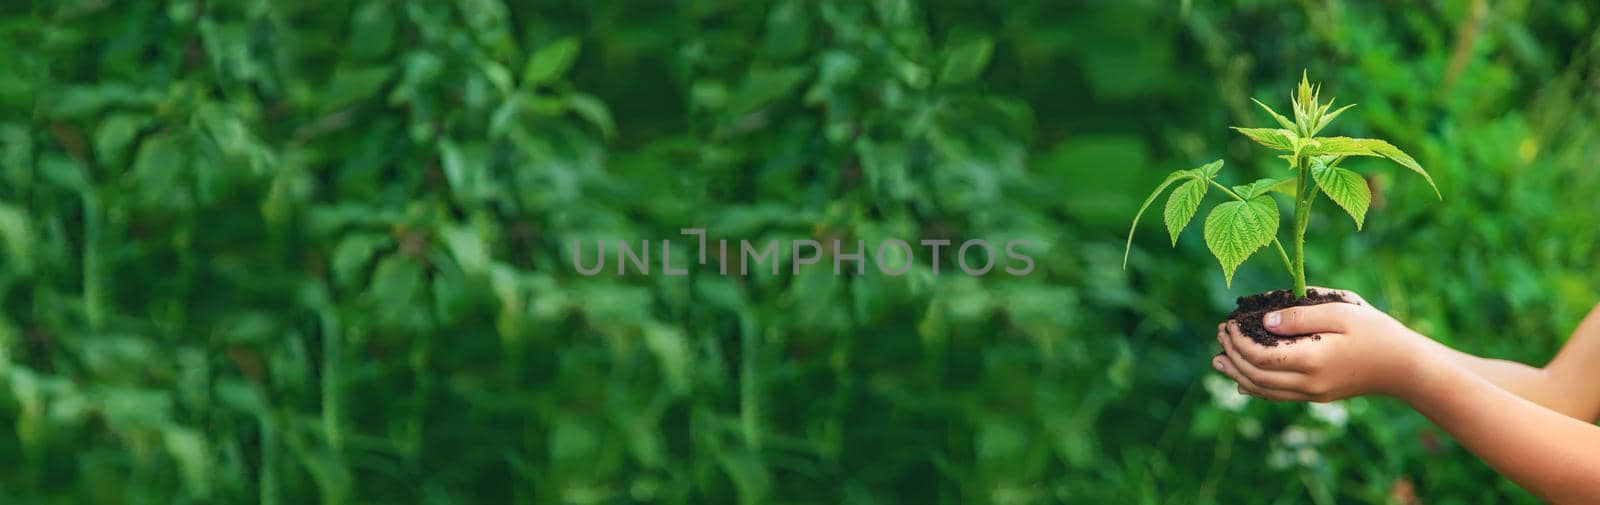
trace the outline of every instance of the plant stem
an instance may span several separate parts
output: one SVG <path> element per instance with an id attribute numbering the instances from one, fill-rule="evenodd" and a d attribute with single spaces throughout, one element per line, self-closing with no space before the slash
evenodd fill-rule
<path id="1" fill-rule="evenodd" d="M 1273 243 L 1286 269 L 1290 274 L 1291 276 L 1294 275 L 1295 269 L 1294 265 L 1281 242 L 1278 238 L 1274 237 L 1273 239 Z"/>
<path id="2" fill-rule="evenodd" d="M 1302 156 L 1297 159 L 1297 175 L 1293 235 L 1294 256 L 1291 271 L 1294 295 L 1299 299 L 1303 298 L 1307 295 L 1304 268 L 1305 259 L 1304 254 L 1304 236 L 1309 220 L 1309 213 L 1311 201 L 1315 189 L 1306 184 L 1310 182 L 1309 171 L 1309 161 L 1306 157 Z"/>
<path id="3" fill-rule="evenodd" d="M 1245 201 L 1242 197 L 1230 189 L 1216 182 L 1215 180 L 1207 179 L 1207 183 L 1208 182 L 1219 189 L 1227 194 L 1236 200 L 1241 201 Z"/>
<path id="4" fill-rule="evenodd" d="M 1296 221 L 1294 248 L 1293 269 L 1291 273 L 1293 280 L 1293 290 L 1297 299 L 1303 299 L 1306 295 L 1306 284 L 1304 272 L 1304 251 L 1303 230 Z"/>

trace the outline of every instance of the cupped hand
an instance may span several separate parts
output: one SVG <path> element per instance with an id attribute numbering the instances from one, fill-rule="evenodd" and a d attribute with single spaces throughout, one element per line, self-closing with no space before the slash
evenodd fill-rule
<path id="1" fill-rule="evenodd" d="M 1237 382 L 1241 392 L 1269 400 L 1326 402 L 1365 394 L 1403 396 L 1411 383 L 1409 379 L 1420 360 L 1431 359 L 1436 352 L 1427 339 L 1382 312 L 1371 307 L 1353 293 L 1342 292 L 1355 303 L 1334 303 L 1288 308 L 1263 315 L 1263 326 L 1277 335 L 1317 334 L 1319 338 L 1306 338 L 1269 347 L 1259 344 L 1242 334 L 1234 320 L 1219 325 L 1217 337 L 1225 353 L 1213 358 L 1213 366 Z"/>

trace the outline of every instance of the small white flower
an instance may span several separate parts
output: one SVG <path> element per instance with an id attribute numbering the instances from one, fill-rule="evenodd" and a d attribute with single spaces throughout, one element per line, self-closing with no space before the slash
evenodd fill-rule
<path id="1" fill-rule="evenodd" d="M 1246 439 L 1251 440 L 1259 438 L 1263 431 L 1262 423 L 1257 419 L 1253 417 L 1244 417 L 1238 420 L 1237 427 L 1238 433 Z"/>
<path id="2" fill-rule="evenodd" d="M 1282 431 L 1281 438 L 1284 445 L 1291 448 L 1307 446 L 1311 441 L 1311 435 L 1306 429 L 1299 426 L 1291 426 Z"/>
<path id="3" fill-rule="evenodd" d="M 1215 404 L 1226 410 L 1237 412 L 1243 409 L 1249 400 L 1248 396 L 1239 393 L 1236 386 L 1223 376 L 1216 374 L 1211 374 L 1204 377 L 1204 386 L 1212 396 Z"/>
<path id="4" fill-rule="evenodd" d="M 1309 447 L 1303 447 L 1297 451 L 1296 455 L 1299 465 L 1308 467 L 1315 465 L 1320 459 L 1320 454 L 1316 449 Z"/>
<path id="5" fill-rule="evenodd" d="M 1312 417 L 1325 422 L 1334 427 L 1344 427 L 1349 418 L 1349 412 L 1342 402 L 1330 402 L 1328 403 L 1310 403 L 1308 407 L 1310 413 Z"/>
<path id="6" fill-rule="evenodd" d="M 1292 454 L 1287 451 L 1280 448 L 1273 448 L 1268 456 L 1268 463 L 1270 468 L 1277 470 L 1282 470 L 1288 468 L 1294 463 Z"/>

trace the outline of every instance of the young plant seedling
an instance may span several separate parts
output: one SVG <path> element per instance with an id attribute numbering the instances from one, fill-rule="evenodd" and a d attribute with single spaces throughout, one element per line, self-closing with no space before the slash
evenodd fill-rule
<path id="1" fill-rule="evenodd" d="M 1281 128 L 1232 128 L 1255 142 L 1281 153 L 1293 175 L 1286 178 L 1266 178 L 1230 188 L 1215 180 L 1224 163 L 1220 159 L 1194 169 L 1177 171 L 1168 176 L 1142 204 L 1129 231 L 1124 269 L 1135 229 L 1143 213 L 1170 185 L 1178 184 L 1167 199 L 1163 218 L 1174 246 L 1180 233 L 1194 217 L 1210 187 L 1220 190 L 1230 200 L 1215 206 L 1205 220 L 1202 232 L 1209 251 L 1219 260 L 1228 286 L 1237 267 L 1255 252 L 1268 245 L 1273 245 L 1292 279 L 1292 296 L 1282 291 L 1241 298 L 1235 316 L 1245 312 L 1264 312 L 1287 306 L 1340 301 L 1336 295 L 1306 292 L 1304 241 L 1311 208 L 1322 193 L 1347 212 L 1360 230 L 1371 200 L 1370 190 L 1363 176 L 1338 165 L 1349 156 L 1383 157 L 1421 175 L 1443 200 L 1431 177 L 1413 158 L 1386 141 L 1378 139 L 1316 136 L 1352 104 L 1331 111 L 1333 100 L 1325 104 L 1319 102 L 1320 86 L 1310 84 L 1303 73 L 1302 80 L 1291 98 L 1293 121 L 1259 101 L 1255 101 Z M 1292 197 L 1291 252 L 1278 239 L 1279 207 L 1270 195 L 1275 192 Z M 1239 319 L 1233 316 L 1256 341 L 1276 343 L 1277 339 L 1258 327 L 1259 317 Z"/>

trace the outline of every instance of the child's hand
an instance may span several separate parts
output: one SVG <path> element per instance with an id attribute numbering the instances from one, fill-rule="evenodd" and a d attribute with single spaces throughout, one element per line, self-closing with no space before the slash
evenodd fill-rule
<path id="1" fill-rule="evenodd" d="M 1414 369 L 1421 360 L 1434 358 L 1438 350 L 1428 340 L 1387 315 L 1365 304 L 1330 303 L 1320 305 L 1290 308 L 1266 314 L 1262 325 L 1278 335 L 1320 334 L 1320 339 L 1303 339 L 1270 347 L 1263 346 L 1243 335 L 1233 320 L 1218 326 L 1218 339 L 1225 349 L 1224 356 L 1213 357 L 1213 366 L 1237 382 L 1243 393 L 1271 400 L 1324 402 L 1365 394 L 1404 395 Z"/>

